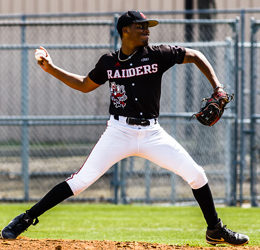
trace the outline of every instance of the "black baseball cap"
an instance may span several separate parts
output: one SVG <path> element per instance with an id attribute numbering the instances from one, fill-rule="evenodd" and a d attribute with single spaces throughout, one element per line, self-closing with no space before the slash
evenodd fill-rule
<path id="1" fill-rule="evenodd" d="M 119 34 L 122 35 L 122 28 L 126 26 L 130 25 L 134 23 L 139 23 L 148 22 L 148 26 L 151 27 L 156 26 L 159 22 L 156 20 L 147 19 L 145 15 L 141 12 L 137 11 L 129 11 L 127 12 L 126 12 L 122 15 L 119 18 L 117 24 L 117 29 Z"/>

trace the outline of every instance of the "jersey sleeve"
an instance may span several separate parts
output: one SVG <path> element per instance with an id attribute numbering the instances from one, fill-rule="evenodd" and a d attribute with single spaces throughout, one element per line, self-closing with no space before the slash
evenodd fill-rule
<path id="1" fill-rule="evenodd" d="M 160 47 L 159 45 L 159 50 L 161 57 L 161 65 L 164 70 L 165 71 L 169 69 L 171 67 L 176 64 L 182 64 L 185 56 L 186 51 L 184 47 L 176 46 L 165 45 L 161 45 Z"/>
<path id="2" fill-rule="evenodd" d="M 105 55 L 101 57 L 95 66 L 95 68 L 90 71 L 88 75 L 91 80 L 100 85 L 104 84 L 107 80 L 108 80 L 107 75 L 105 64 Z"/>

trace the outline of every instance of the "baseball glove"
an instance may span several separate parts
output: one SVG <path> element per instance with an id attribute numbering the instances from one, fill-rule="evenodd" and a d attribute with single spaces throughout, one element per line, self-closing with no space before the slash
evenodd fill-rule
<path id="1" fill-rule="evenodd" d="M 234 94 L 231 95 L 226 93 L 224 90 L 219 90 L 221 91 L 215 92 L 210 96 L 212 97 L 204 98 L 202 102 L 206 101 L 206 102 L 205 106 L 201 108 L 201 110 L 193 115 L 201 124 L 208 126 L 212 126 L 220 119 L 224 112 L 225 107 L 232 99 L 233 101 Z"/>

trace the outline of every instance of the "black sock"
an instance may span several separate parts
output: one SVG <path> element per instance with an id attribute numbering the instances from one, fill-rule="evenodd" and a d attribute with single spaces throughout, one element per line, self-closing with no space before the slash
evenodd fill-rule
<path id="1" fill-rule="evenodd" d="M 209 229 L 213 229 L 215 225 L 219 222 L 219 220 L 215 207 L 211 192 L 208 184 L 207 184 L 202 187 L 198 189 L 192 189 L 194 196 L 198 203 L 201 209 L 208 226 Z"/>
<path id="2" fill-rule="evenodd" d="M 30 209 L 27 212 L 28 214 L 31 218 L 35 218 L 39 216 L 45 212 L 61 202 L 66 199 L 73 195 L 73 193 L 70 187 L 67 183 L 68 182 L 64 181 L 57 185 L 53 188 L 37 203 Z"/>

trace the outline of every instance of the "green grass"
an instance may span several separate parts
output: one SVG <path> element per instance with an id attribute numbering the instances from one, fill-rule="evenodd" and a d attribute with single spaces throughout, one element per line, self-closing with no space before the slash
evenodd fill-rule
<path id="1" fill-rule="evenodd" d="M 205 230 L 206 226 L 199 207 L 176 207 L 172 206 L 166 207 L 162 206 L 112 205 L 66 204 L 61 204 L 42 215 L 39 219 L 40 223 L 36 227 L 31 226 L 23 235 L 32 238 L 72 239 L 91 240 L 137 241 L 152 242 L 180 245 L 188 244 L 194 246 L 209 246 L 205 241 Z M 229 228 L 249 235 L 251 246 L 255 245 L 260 246 L 260 208 L 236 208 L 228 207 L 226 208 L 217 208 L 219 215 L 223 221 Z M 0 204 L 0 228 L 4 227 L 13 217 L 23 212 L 31 206 L 31 204 Z"/>

